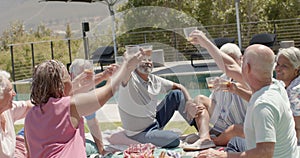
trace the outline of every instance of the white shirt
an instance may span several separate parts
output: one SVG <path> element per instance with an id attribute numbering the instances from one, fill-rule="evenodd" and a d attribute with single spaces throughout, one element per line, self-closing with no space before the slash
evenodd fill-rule
<path id="1" fill-rule="evenodd" d="M 149 126 L 153 124 L 156 120 L 156 108 L 158 104 L 158 99 L 159 101 L 158 94 L 165 93 L 171 89 L 173 85 L 173 82 L 154 75 L 149 73 L 148 81 L 145 81 L 141 78 L 140 78 L 136 72 L 132 72 L 131 78 L 125 87 L 121 86 L 119 90 L 119 94 L 118 101 L 120 117 L 122 122 L 123 127 L 125 131 L 128 136 L 132 136 L 137 134 L 145 130 Z"/>
<path id="2" fill-rule="evenodd" d="M 25 117 L 27 113 L 27 112 L 31 109 L 26 106 L 26 102 L 24 101 L 13 101 L 13 105 L 12 109 L 7 110 L 2 113 L 5 119 L 6 124 L 5 125 L 5 131 L 0 127 L 0 157 L 3 158 L 13 158 L 16 144 L 16 136 L 14 128 L 14 122 Z"/>
<path id="3" fill-rule="evenodd" d="M 246 140 L 247 151 L 256 147 L 256 143 L 267 142 L 275 142 L 274 157 L 291 158 L 298 157 L 297 140 L 295 130 L 295 125 L 290 107 L 289 100 L 286 91 L 281 83 L 280 84 L 277 80 L 273 80 L 273 84 L 266 86 L 262 88 L 258 91 L 253 94 L 250 100 L 246 115 L 244 127 L 245 136 Z"/>

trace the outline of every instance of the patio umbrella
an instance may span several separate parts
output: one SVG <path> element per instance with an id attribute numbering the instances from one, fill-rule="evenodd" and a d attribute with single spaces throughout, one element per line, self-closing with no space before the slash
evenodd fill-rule
<path id="1" fill-rule="evenodd" d="M 104 1 L 102 0 L 40 0 L 39 2 L 55 1 L 68 2 L 89 2 L 87 3 L 97 2 Z"/>
<path id="2" fill-rule="evenodd" d="M 107 5 L 110 12 L 110 14 L 112 17 L 112 31 L 113 35 L 114 49 L 114 54 L 116 58 L 117 54 L 116 38 L 115 27 L 115 17 L 114 13 L 113 6 L 120 1 L 122 0 L 41 0 L 38 2 L 52 2 L 56 1 L 61 2 L 81 2 L 90 3 L 97 2 L 101 2 Z M 85 52 L 86 58 L 87 56 L 87 52 Z"/>

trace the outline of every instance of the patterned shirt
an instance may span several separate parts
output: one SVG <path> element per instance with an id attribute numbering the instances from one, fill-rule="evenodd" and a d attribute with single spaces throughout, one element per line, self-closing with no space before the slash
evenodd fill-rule
<path id="1" fill-rule="evenodd" d="M 289 99 L 291 106 L 292 111 L 294 116 L 300 116 L 300 76 L 298 76 L 298 77 L 294 79 L 286 89 Z"/>

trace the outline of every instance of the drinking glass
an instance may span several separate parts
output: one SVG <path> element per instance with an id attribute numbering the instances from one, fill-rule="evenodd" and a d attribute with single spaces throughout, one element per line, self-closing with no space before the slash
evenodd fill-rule
<path id="1" fill-rule="evenodd" d="M 183 29 L 184 33 L 185 36 L 188 41 L 191 41 L 192 39 L 190 36 L 191 33 L 195 30 L 197 30 L 197 27 L 188 27 Z"/>
<path id="2" fill-rule="evenodd" d="M 93 60 L 85 60 L 84 63 L 84 71 L 87 72 L 94 72 L 94 69 Z"/>
<path id="3" fill-rule="evenodd" d="M 207 85 L 210 90 L 212 90 L 216 87 L 214 87 L 216 83 L 218 76 L 210 76 L 212 77 L 207 77 L 206 80 Z"/>
<path id="4" fill-rule="evenodd" d="M 123 56 L 117 56 L 115 60 L 116 62 L 116 64 L 121 65 L 122 65 L 123 61 L 124 61 Z"/>
<path id="5" fill-rule="evenodd" d="M 127 54 L 130 56 L 131 56 L 138 52 L 140 48 L 139 45 L 127 45 L 125 46 Z"/>
<path id="6" fill-rule="evenodd" d="M 220 90 L 227 91 L 229 86 L 230 86 L 230 81 L 223 78 L 221 78 L 217 76 L 213 76 L 211 77 L 207 77 L 206 79 L 207 85 L 210 90 Z"/>

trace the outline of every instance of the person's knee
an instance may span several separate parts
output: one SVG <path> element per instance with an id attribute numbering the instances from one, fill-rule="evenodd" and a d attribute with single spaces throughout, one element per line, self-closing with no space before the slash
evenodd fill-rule
<path id="1" fill-rule="evenodd" d="M 184 98 L 184 96 L 181 90 L 176 90 L 178 89 L 170 91 L 169 96 L 170 97 L 175 99 L 177 103 L 178 101 L 178 103 L 181 102 Z"/>
<path id="2" fill-rule="evenodd" d="M 183 96 L 183 94 L 181 90 L 175 89 L 176 90 L 171 90 L 170 93 L 171 94 L 177 97 L 179 97 Z"/>
<path id="3" fill-rule="evenodd" d="M 208 104 L 207 106 L 207 103 L 209 99 L 207 96 L 203 95 L 197 95 L 194 99 L 195 103 L 197 104 L 201 104 L 205 106 L 206 108 L 207 110 L 209 106 Z"/>

